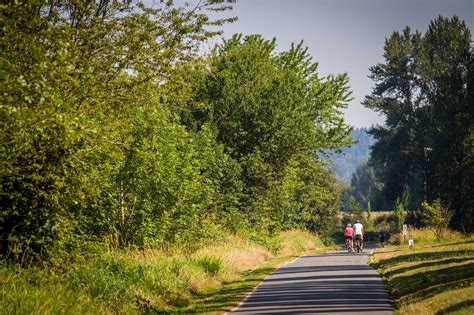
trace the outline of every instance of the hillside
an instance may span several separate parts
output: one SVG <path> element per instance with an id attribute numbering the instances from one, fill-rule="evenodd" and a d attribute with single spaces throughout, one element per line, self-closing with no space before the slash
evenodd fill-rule
<path id="1" fill-rule="evenodd" d="M 361 163 L 369 158 L 370 147 L 374 142 L 373 137 L 367 133 L 369 128 L 355 128 L 352 132 L 351 137 L 357 142 L 349 147 L 343 148 L 341 153 L 335 153 L 332 157 L 332 164 L 336 171 L 337 176 L 346 182 L 350 183 L 351 178 L 356 169 Z"/>

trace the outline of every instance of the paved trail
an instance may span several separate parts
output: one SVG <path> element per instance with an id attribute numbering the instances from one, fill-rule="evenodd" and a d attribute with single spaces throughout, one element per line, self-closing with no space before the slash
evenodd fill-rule
<path id="1" fill-rule="evenodd" d="M 393 309 L 383 283 L 378 273 L 367 264 L 369 247 L 364 254 L 350 254 L 346 252 L 337 252 L 315 256 L 304 256 L 278 269 L 265 279 L 243 303 L 232 313 L 251 314 L 261 314 L 265 313 L 284 314 L 318 313 L 331 314 L 351 314 L 355 313 L 374 314 L 391 314 Z"/>

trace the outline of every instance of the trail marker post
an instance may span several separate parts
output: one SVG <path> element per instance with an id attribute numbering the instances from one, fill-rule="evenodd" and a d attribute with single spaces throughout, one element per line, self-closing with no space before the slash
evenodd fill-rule
<path id="1" fill-rule="evenodd" d="M 414 247 L 414 241 L 412 235 L 412 230 L 410 227 L 409 232 L 409 239 L 408 243 L 410 248 Z"/>
<path id="2" fill-rule="evenodd" d="M 403 239 L 404 243 L 406 242 L 407 230 L 407 224 L 403 224 L 402 229 Z"/>

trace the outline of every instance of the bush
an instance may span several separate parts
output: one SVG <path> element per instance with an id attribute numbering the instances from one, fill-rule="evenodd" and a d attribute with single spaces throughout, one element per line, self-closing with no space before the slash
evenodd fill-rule
<path id="1" fill-rule="evenodd" d="M 214 277 L 217 276 L 223 272 L 225 268 L 224 262 L 221 259 L 217 257 L 209 257 L 205 257 L 199 258 L 196 262 L 205 272 Z"/>
<path id="2" fill-rule="evenodd" d="M 405 204 L 399 199 L 401 198 L 397 198 L 396 204 L 396 208 L 393 214 L 394 222 L 393 221 L 395 231 L 400 232 L 402 231 L 402 227 L 405 221 L 406 214 L 404 210 L 405 208 Z"/>
<path id="3" fill-rule="evenodd" d="M 449 211 L 448 207 L 444 207 L 440 199 L 436 199 L 431 205 L 424 201 L 421 206 L 422 212 L 421 211 L 422 218 L 422 222 L 428 226 L 433 228 L 438 239 L 441 239 L 444 231 L 448 226 L 453 214 Z"/>

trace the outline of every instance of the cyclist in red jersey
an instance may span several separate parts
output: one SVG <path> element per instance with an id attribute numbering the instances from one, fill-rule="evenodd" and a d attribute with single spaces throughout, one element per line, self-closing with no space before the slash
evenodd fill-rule
<path id="1" fill-rule="evenodd" d="M 345 229 L 344 235 L 345 235 L 346 243 L 346 247 L 350 253 L 351 252 L 353 251 L 353 241 L 354 231 L 352 227 L 351 223 L 348 223 Z"/>

